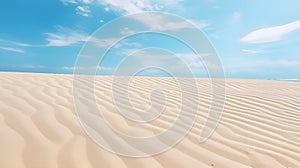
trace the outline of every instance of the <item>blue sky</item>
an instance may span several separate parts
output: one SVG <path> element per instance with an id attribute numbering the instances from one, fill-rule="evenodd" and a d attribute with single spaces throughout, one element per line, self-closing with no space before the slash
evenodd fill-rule
<path id="1" fill-rule="evenodd" d="M 179 0 L 146 0 L 142 2 L 134 0 L 13 0 L 0 2 L 0 71 L 17 71 L 63 73 L 72 73 L 77 56 L 87 39 L 98 29 L 105 24 L 121 16 L 146 11 L 160 11 L 178 15 L 192 22 L 200 28 L 207 36 L 216 49 L 222 62 L 226 77 L 239 78 L 282 79 L 300 79 L 300 23 L 299 0 L 279 0 L 275 1 L 267 0 L 263 1 L 259 0 L 191 0 L 187 1 Z M 156 36 L 145 35 L 125 40 L 120 47 L 115 47 L 107 54 L 105 62 L 100 66 L 109 74 L 121 58 L 116 55 L 125 55 L 138 48 L 149 47 L 163 47 L 167 49 L 174 48 L 179 49 L 173 52 L 181 54 L 183 59 L 194 65 L 197 60 L 187 52 L 185 47 L 177 47 L 177 44 L 169 39 L 158 38 L 159 43 L 155 42 Z M 199 72 L 200 77 L 203 67 L 194 70 Z"/>

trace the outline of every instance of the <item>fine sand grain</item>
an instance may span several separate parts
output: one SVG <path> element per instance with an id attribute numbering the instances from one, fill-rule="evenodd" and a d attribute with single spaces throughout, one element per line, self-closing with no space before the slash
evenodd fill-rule
<path id="1" fill-rule="evenodd" d="M 204 168 L 208 167 L 227 168 L 300 168 L 300 83 L 274 81 L 231 79 L 226 80 L 226 102 L 221 120 L 214 134 L 204 143 L 199 144 L 198 139 L 207 116 L 211 101 L 211 89 L 210 80 L 204 79 L 197 79 L 201 107 L 198 112 L 198 116 L 193 128 L 184 140 L 168 151 L 151 157 L 138 159 L 119 156 L 103 149 L 94 143 L 85 133 L 80 125 L 74 109 L 72 90 L 72 75 L 37 74 L 23 73 L 0 73 L 0 168 L 54 168 L 58 167 L 65 168 L 102 168 L 142 167 L 157 168 L 161 167 L 174 168 Z M 141 110 L 149 108 L 149 92 L 155 88 L 163 89 L 166 96 L 166 106 L 165 113 L 154 121 L 144 124 L 140 124 L 127 120 L 117 113 L 111 95 L 111 77 L 96 77 L 95 84 L 95 94 L 102 114 L 113 128 L 125 134 L 133 136 L 152 136 L 161 132 L 170 127 L 179 113 L 180 101 L 180 92 L 173 81 L 169 78 L 147 77 L 136 77 L 132 80 L 129 99 L 133 107 Z"/>

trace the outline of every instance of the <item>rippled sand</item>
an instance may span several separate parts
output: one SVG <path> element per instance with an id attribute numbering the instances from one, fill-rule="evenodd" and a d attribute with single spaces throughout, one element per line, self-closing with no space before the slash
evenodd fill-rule
<path id="1" fill-rule="evenodd" d="M 72 75 L 35 74 L 25 73 L 0 73 L 0 168 L 54 168 L 58 167 L 75 168 L 86 168 L 93 167 L 97 168 L 145 167 L 153 168 L 166 167 L 174 168 L 178 167 L 201 168 L 209 167 L 232 168 L 247 168 L 251 167 L 260 168 L 272 168 L 281 167 L 300 168 L 300 83 L 273 81 L 227 79 L 226 84 L 226 102 L 221 120 L 216 130 L 209 140 L 200 144 L 198 140 L 211 103 L 210 82 L 206 79 L 197 79 L 201 106 L 194 127 L 184 140 L 170 150 L 152 157 L 136 159 L 113 154 L 96 145 L 85 133 L 81 127 L 75 113 L 72 94 Z M 166 109 L 164 114 L 156 120 L 142 125 L 127 120 L 117 113 L 111 95 L 111 77 L 97 77 L 95 81 L 95 91 L 97 100 L 102 113 L 113 128 L 125 134 L 129 134 L 133 136 L 151 136 L 161 132 L 168 128 L 176 119 L 180 105 L 180 92 L 173 81 L 169 78 L 147 77 L 137 77 L 133 79 L 130 91 L 130 101 L 133 107 L 141 110 L 149 108 L 149 94 L 151 89 L 158 88 L 165 90 L 166 100 Z"/>

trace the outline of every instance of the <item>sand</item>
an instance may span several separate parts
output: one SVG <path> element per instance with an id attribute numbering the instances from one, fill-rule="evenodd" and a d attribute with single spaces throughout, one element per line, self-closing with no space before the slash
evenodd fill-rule
<path id="1" fill-rule="evenodd" d="M 0 168 L 54 168 L 58 167 L 67 168 L 88 168 L 92 167 L 99 168 L 146 167 L 153 168 L 166 167 L 174 168 L 178 167 L 201 168 L 209 167 L 230 168 L 281 168 L 300 168 L 300 83 L 259 80 L 226 79 L 226 101 L 223 114 L 219 124 L 212 136 L 204 143 L 199 143 L 199 135 L 207 116 L 211 97 L 209 79 L 197 79 L 201 99 L 199 113 L 196 123 L 185 139 L 168 151 L 154 156 L 139 159 L 121 156 L 109 152 L 100 147 L 86 135 L 80 125 L 74 109 L 72 90 L 72 75 L 39 74 L 25 73 L 10 73 L 2 72 L 0 78 Z M 175 85 L 168 78 L 148 77 L 135 77 L 133 83 L 134 87 L 130 92 L 132 105 L 139 109 L 148 108 L 147 93 L 155 86 L 165 89 L 167 94 L 166 114 L 157 120 L 141 126 L 136 123 L 128 121 L 116 113 L 112 102 L 110 90 L 111 77 L 97 77 L 95 91 L 97 100 L 101 106 L 103 114 L 113 128 L 121 132 L 135 136 L 149 136 L 154 135 L 166 129 L 175 121 L 180 101 Z"/>

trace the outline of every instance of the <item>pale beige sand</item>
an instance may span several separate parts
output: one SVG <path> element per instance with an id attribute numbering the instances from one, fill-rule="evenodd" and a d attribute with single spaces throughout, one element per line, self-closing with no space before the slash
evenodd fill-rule
<path id="1" fill-rule="evenodd" d="M 54 168 L 58 167 L 75 168 L 86 168 L 93 167 L 98 168 L 147 167 L 152 168 L 167 167 L 174 168 L 178 167 L 199 168 L 212 167 L 227 168 L 244 168 L 248 167 L 263 168 L 274 168 L 279 167 L 300 168 L 300 83 L 273 81 L 245 80 L 227 80 L 227 99 L 221 121 L 211 138 L 201 145 L 197 142 L 206 117 L 210 101 L 209 80 L 198 79 L 202 107 L 194 127 L 185 139 L 172 149 L 164 153 L 148 158 L 136 159 L 115 155 L 97 146 L 83 131 L 74 112 L 72 93 L 72 75 L 33 74 L 19 73 L 0 73 L 0 168 Z M 149 78 L 143 77 L 135 78 L 132 83 L 134 87 L 131 91 L 131 102 L 137 108 L 144 109 L 148 106 L 147 97 L 144 93 L 148 91 L 156 85 L 167 90 L 167 115 L 163 116 L 156 121 L 149 123 L 145 126 L 140 126 L 133 122 L 129 122 L 115 113 L 111 100 L 109 88 L 111 77 L 98 77 L 96 81 L 96 94 L 104 111 L 105 116 L 113 127 L 124 133 L 136 136 L 151 135 L 157 134 L 170 126 L 175 119 L 179 103 L 176 89 L 169 79 L 163 78 Z"/>

